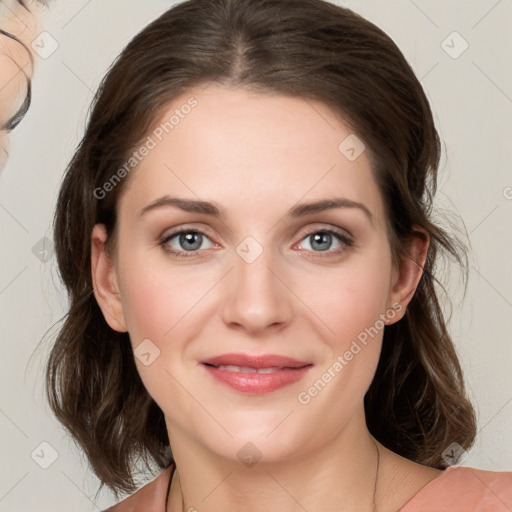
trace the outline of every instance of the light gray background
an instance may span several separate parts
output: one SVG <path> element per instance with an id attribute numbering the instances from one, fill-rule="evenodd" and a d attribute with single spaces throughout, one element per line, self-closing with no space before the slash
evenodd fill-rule
<path id="1" fill-rule="evenodd" d="M 48 59 L 39 59 L 34 82 L 34 102 L 29 114 L 13 135 L 10 163 L 0 176 L 0 226 L 2 248 L 0 254 L 0 315 L 2 356 L 0 378 L 0 511 L 98 511 L 114 503 L 113 496 L 105 490 L 94 503 L 98 483 L 79 452 L 49 411 L 43 395 L 42 378 L 47 345 L 36 351 L 40 340 L 48 328 L 65 313 L 66 297 L 56 277 L 55 257 L 44 263 L 32 251 L 43 237 L 51 238 L 51 220 L 61 176 L 84 130 L 84 122 L 92 95 L 110 63 L 134 34 L 174 3 L 161 0 L 128 1 L 116 0 L 55 0 L 44 27 L 60 45 Z M 512 316 L 511 232 L 512 180 L 510 161 L 512 106 L 512 0 L 488 1 L 404 0 L 386 1 L 341 1 L 381 27 L 396 41 L 422 82 L 430 100 L 445 147 L 437 205 L 458 212 L 465 221 L 472 245 L 470 279 L 467 296 L 463 303 L 457 280 L 451 279 L 451 294 L 455 301 L 451 329 L 463 364 L 470 395 L 476 405 L 479 422 L 478 439 L 464 465 L 491 470 L 512 470 L 512 442 L 509 434 L 512 423 L 512 386 L 510 377 Z M 459 58 L 451 58 L 442 47 L 443 41 L 456 30 L 470 46 Z M 43 469 L 34 461 L 49 462 L 51 450 L 39 443 L 48 442 L 59 455 L 49 469 Z M 451 37 L 446 43 L 460 50 L 461 39 Z"/>

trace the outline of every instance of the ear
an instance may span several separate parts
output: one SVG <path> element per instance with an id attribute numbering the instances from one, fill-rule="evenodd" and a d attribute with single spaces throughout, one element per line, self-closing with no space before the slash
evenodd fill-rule
<path id="1" fill-rule="evenodd" d="M 406 309 L 415 292 L 423 273 L 423 269 L 427 256 L 430 239 L 429 233 L 419 226 L 414 226 L 413 231 L 406 256 L 400 262 L 398 267 L 393 270 L 392 286 L 390 292 L 390 307 L 393 304 L 401 304 L 400 310 L 394 308 L 397 314 L 392 319 L 386 323 L 390 324 L 395 323 L 405 315 Z"/>
<path id="2" fill-rule="evenodd" d="M 114 261 L 110 258 L 106 251 L 106 242 L 108 237 L 106 229 L 103 224 L 96 224 L 93 229 L 91 237 L 91 265 L 92 279 L 95 297 L 102 311 L 106 321 L 113 330 L 120 332 L 127 332 L 126 325 Z"/>

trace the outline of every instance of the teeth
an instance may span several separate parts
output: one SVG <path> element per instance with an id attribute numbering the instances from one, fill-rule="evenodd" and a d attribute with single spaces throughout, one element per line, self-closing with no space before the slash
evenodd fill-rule
<path id="1" fill-rule="evenodd" d="M 257 369 L 253 368 L 243 367 L 232 365 L 220 365 L 215 367 L 218 369 L 223 370 L 244 373 L 271 373 L 281 369 L 273 367 Z"/>

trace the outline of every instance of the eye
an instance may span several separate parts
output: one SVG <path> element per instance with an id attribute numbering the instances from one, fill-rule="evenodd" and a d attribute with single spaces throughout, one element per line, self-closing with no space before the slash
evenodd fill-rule
<path id="1" fill-rule="evenodd" d="M 161 246 L 163 246 L 164 250 L 173 255 L 179 257 L 189 257 L 194 256 L 199 251 L 208 248 L 203 246 L 203 242 L 210 239 L 201 231 L 183 228 L 166 236 L 159 242 Z"/>
<path id="2" fill-rule="evenodd" d="M 307 242 L 305 249 L 310 250 L 313 252 L 324 252 L 329 254 L 327 255 L 337 255 L 353 245 L 353 240 L 347 235 L 332 229 L 317 229 L 308 232 L 302 241 L 306 240 Z M 333 243 L 338 244 L 333 250 L 332 247 Z"/>
<path id="3" fill-rule="evenodd" d="M 168 253 L 175 257 L 184 258 L 197 256 L 200 251 L 211 248 L 215 245 L 206 234 L 199 230 L 194 229 L 182 228 L 162 238 L 159 243 L 164 249 Z M 309 231 L 300 242 L 307 241 L 305 249 L 310 252 L 319 253 L 327 253 L 325 257 L 337 255 L 345 251 L 347 247 L 353 246 L 354 242 L 346 233 L 332 229 L 317 229 Z M 210 246 L 204 246 L 204 242 L 210 242 Z M 332 250 L 333 243 L 338 245 Z"/>

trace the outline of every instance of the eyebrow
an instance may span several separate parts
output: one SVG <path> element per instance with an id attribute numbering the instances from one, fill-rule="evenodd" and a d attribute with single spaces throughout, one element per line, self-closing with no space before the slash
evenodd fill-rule
<path id="1" fill-rule="evenodd" d="M 188 212 L 199 213 L 209 215 L 218 218 L 225 218 L 225 213 L 216 203 L 211 202 L 173 197 L 166 195 L 155 200 L 143 208 L 139 213 L 139 218 L 151 211 L 164 207 L 172 206 Z M 328 198 L 313 202 L 296 205 L 287 212 L 287 215 L 292 217 L 297 218 L 335 208 L 353 208 L 361 210 L 368 218 L 373 225 L 373 216 L 369 209 L 362 203 L 342 197 L 336 198 Z"/>

